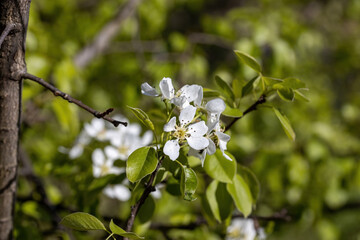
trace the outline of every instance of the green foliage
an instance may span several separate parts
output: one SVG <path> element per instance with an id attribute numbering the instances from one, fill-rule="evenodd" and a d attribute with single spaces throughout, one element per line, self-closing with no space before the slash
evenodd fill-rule
<path id="1" fill-rule="evenodd" d="M 103 224 L 100 220 L 93 216 L 87 213 L 86 213 L 79 212 L 68 215 L 62 219 L 61 224 L 72 229 L 80 231 L 97 230 L 106 230 L 105 226 Z"/>
<path id="2" fill-rule="evenodd" d="M 143 147 L 134 151 L 129 157 L 127 161 L 126 170 L 126 174 L 128 179 L 132 182 L 136 182 L 140 180 L 154 171 L 157 165 L 158 160 L 157 162 L 156 152 L 154 148 L 150 147 Z"/>
<path id="3" fill-rule="evenodd" d="M 227 190 L 232 197 L 236 206 L 239 211 L 243 213 L 245 217 L 249 216 L 252 210 L 253 200 L 251 193 L 251 192 L 248 185 L 244 180 L 239 174 L 236 174 L 234 178 L 232 183 L 227 183 Z"/>
<path id="4" fill-rule="evenodd" d="M 214 179 L 215 179 L 221 182 L 228 183 L 232 183 L 232 181 L 236 173 L 236 161 L 228 152 L 228 156 L 229 154 L 233 160 L 231 161 L 225 158 L 220 150 L 218 150 L 212 155 L 207 155 L 206 158 L 204 165 L 204 169 L 206 173 Z"/>

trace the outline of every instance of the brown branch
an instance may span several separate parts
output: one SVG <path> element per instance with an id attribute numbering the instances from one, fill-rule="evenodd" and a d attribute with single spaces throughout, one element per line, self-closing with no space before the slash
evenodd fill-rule
<path id="1" fill-rule="evenodd" d="M 115 120 L 106 116 L 109 114 L 114 110 L 111 108 L 103 112 L 99 112 L 93 109 L 80 101 L 61 91 L 49 83 L 40 78 L 28 73 L 23 73 L 22 76 L 23 79 L 28 79 L 36 82 L 52 92 L 55 96 L 59 96 L 66 100 L 70 103 L 73 103 L 84 109 L 92 114 L 97 118 L 101 118 L 111 123 L 116 127 L 120 124 L 127 126 L 127 122 L 123 122 Z"/>
<path id="2" fill-rule="evenodd" d="M 266 102 L 266 97 L 265 95 L 261 95 L 258 100 L 247 109 L 244 111 L 242 116 L 234 118 L 232 120 L 225 128 L 224 132 L 228 131 L 236 122 L 237 121 L 242 118 L 247 114 L 257 109 L 257 106 Z"/>
<path id="3" fill-rule="evenodd" d="M 153 186 L 152 185 L 155 179 L 155 177 L 162 163 L 163 157 L 159 159 L 159 161 L 156 168 L 153 173 L 152 173 L 144 191 L 142 195 L 138 201 L 137 200 L 136 204 L 131 207 L 131 211 L 130 216 L 127 222 L 127 224 L 126 231 L 129 232 L 131 231 L 134 223 L 135 218 L 138 212 L 145 201 L 151 192 L 155 191 L 155 187 Z"/>
<path id="4" fill-rule="evenodd" d="M 11 31 L 12 30 L 15 28 L 15 24 L 7 24 L 5 28 L 1 34 L 0 37 L 0 49 L 1 47 L 1 46 L 6 37 Z"/>
<path id="5" fill-rule="evenodd" d="M 95 57 L 104 52 L 109 45 L 110 41 L 115 37 L 119 30 L 121 23 L 133 14 L 138 4 L 141 0 L 129 0 L 126 6 L 120 9 L 112 20 L 103 27 L 100 31 L 95 37 L 93 41 L 82 49 L 74 58 L 74 62 L 79 68 L 83 68 L 87 66 Z"/>

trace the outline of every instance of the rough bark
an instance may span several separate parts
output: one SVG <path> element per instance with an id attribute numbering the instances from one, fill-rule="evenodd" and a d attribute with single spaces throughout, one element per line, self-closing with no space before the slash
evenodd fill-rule
<path id="1" fill-rule="evenodd" d="M 21 73 L 26 72 L 25 57 L 25 43 L 28 21 L 30 4 L 31 0 L 0 0 L 0 34 L 4 32 L 6 33 L 4 40 L 1 45 L 0 54 L 0 240 L 12 239 L 13 221 L 14 208 L 16 188 L 16 180 L 18 160 L 18 144 L 20 124 L 21 100 Z M 13 25 L 10 32 L 4 31 L 9 25 Z"/>

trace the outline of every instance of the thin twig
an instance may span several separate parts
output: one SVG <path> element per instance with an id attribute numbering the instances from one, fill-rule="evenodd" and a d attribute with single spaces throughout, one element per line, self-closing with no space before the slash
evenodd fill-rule
<path id="1" fill-rule="evenodd" d="M 1 34 L 0 39 L 0 48 L 1 50 L 1 46 L 6 37 L 10 32 L 10 31 L 14 29 L 15 25 L 13 24 L 7 24 L 5 28 Z"/>
<path id="2" fill-rule="evenodd" d="M 247 109 L 244 111 L 242 116 L 234 118 L 232 120 L 225 128 L 224 132 L 228 131 L 232 126 L 232 125 L 236 123 L 236 121 L 237 121 L 242 118 L 247 114 L 257 109 L 257 106 L 266 102 L 266 97 L 265 95 L 261 95 L 258 100 Z"/>
<path id="3" fill-rule="evenodd" d="M 155 191 L 155 186 L 154 188 L 153 183 L 155 179 L 155 177 L 162 163 L 163 157 L 159 159 L 159 161 L 156 168 L 153 173 L 152 173 L 144 191 L 142 195 L 138 201 L 137 200 L 136 204 L 131 207 L 131 211 L 130 216 L 127 222 L 127 224 L 126 231 L 129 232 L 132 230 L 132 227 L 134 223 L 135 218 L 138 212 L 145 201 L 151 192 Z"/>
<path id="4" fill-rule="evenodd" d="M 22 76 L 23 79 L 28 79 L 36 82 L 52 92 L 55 96 L 59 96 L 66 100 L 70 103 L 73 103 L 84 109 L 92 114 L 97 118 L 101 118 L 111 123 L 116 127 L 120 124 L 127 126 L 127 122 L 118 121 L 111 118 L 106 115 L 110 114 L 113 110 L 114 109 L 110 108 L 103 112 L 99 112 L 93 109 L 80 101 L 61 91 L 52 85 L 40 78 L 28 73 L 23 73 Z"/>
<path id="5" fill-rule="evenodd" d="M 93 41 L 82 49 L 75 57 L 74 60 L 75 64 L 80 68 L 86 67 L 95 57 L 104 52 L 109 45 L 110 41 L 115 37 L 118 32 L 120 28 L 121 23 L 133 14 L 138 4 L 141 0 L 129 0 L 126 6 L 122 7 L 111 21 L 105 25 L 95 37 Z"/>

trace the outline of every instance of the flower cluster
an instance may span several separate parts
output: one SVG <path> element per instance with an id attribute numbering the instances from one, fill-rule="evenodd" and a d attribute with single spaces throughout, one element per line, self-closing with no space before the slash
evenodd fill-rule
<path id="1" fill-rule="evenodd" d="M 255 228 L 255 224 L 253 219 L 233 219 L 230 225 L 228 226 L 227 231 L 226 240 L 252 240 L 256 239 L 261 240 L 265 240 L 266 238 L 267 237 L 263 228 L 259 228 L 257 229 Z"/>
<path id="2" fill-rule="evenodd" d="M 121 174 L 125 172 L 125 169 L 114 166 L 114 162 L 119 159 L 124 161 L 128 159 L 129 155 L 138 148 L 145 146 L 151 143 L 153 139 L 153 135 L 151 131 L 146 131 L 142 137 L 141 132 L 142 130 L 139 124 L 130 124 L 126 127 L 120 125 L 117 129 L 111 125 L 106 123 L 103 119 L 94 118 L 90 124 L 86 123 L 75 144 L 69 151 L 69 157 L 72 159 L 76 158 L 82 155 L 85 147 L 94 139 L 101 142 L 108 142 L 109 144 L 102 149 L 98 148 L 94 150 L 92 154 L 93 170 L 93 176 L 96 178 L 102 177 L 109 174 Z M 122 201 L 126 201 L 130 198 L 131 194 L 129 190 L 125 185 L 127 184 L 126 180 L 119 184 L 107 186 L 104 190 L 104 194 L 111 198 L 114 198 Z M 116 116 L 117 119 L 128 122 L 129 121 L 121 116 Z"/>
<path id="3" fill-rule="evenodd" d="M 223 100 L 218 98 L 208 101 L 203 107 L 203 88 L 198 85 L 186 85 L 177 91 L 174 89 L 171 78 L 163 78 L 159 85 L 161 94 L 147 83 L 141 84 L 141 91 L 144 95 L 156 97 L 161 96 L 163 100 L 169 102 L 179 109 L 180 112 L 178 118 L 174 115 L 163 127 L 164 132 L 169 133 L 169 137 L 164 145 L 163 152 L 172 160 L 176 160 L 179 156 L 181 146 L 189 145 L 189 155 L 195 156 L 199 158 L 203 166 L 206 154 L 214 154 L 217 146 L 228 160 L 233 160 L 224 152 L 227 148 L 227 143 L 230 139 L 230 136 L 224 133 L 220 125 L 220 115 L 225 109 L 225 104 Z M 207 123 L 196 115 L 198 111 L 207 111 Z"/>

